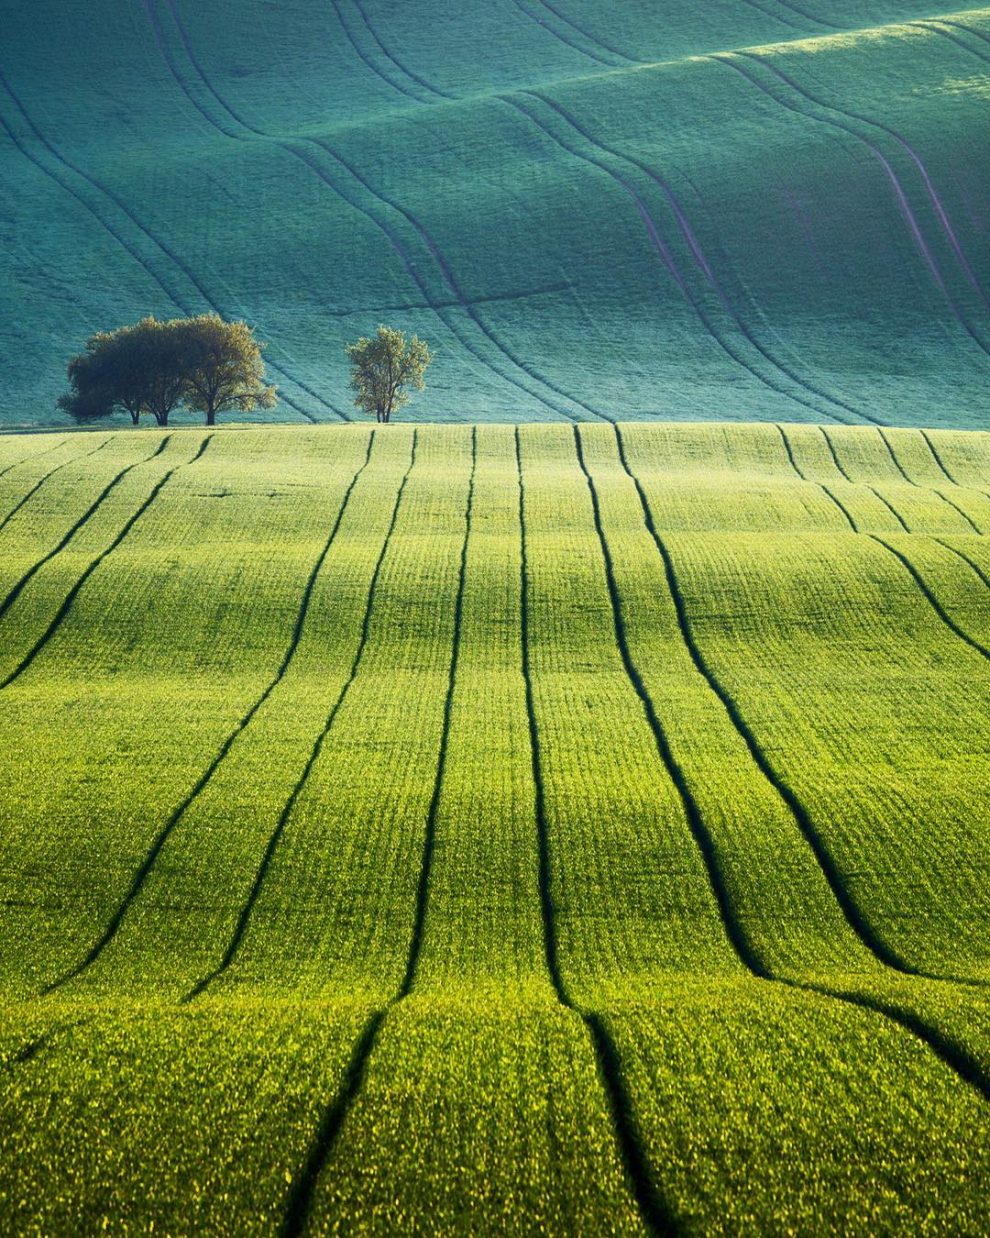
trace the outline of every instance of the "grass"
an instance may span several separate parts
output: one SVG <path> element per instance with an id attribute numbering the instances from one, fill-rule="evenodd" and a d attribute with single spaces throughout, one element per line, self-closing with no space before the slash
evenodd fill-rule
<path id="1" fill-rule="evenodd" d="M 0 64 L 0 272 L 0 339 L 5 359 L 0 425 L 55 424 L 64 363 L 92 331 L 139 317 L 214 309 L 258 324 L 288 420 L 353 418 L 342 346 L 382 320 L 420 332 L 439 352 L 416 413 L 425 420 L 568 421 L 723 419 L 982 427 L 990 327 L 985 187 L 990 169 L 980 142 L 990 45 L 990 9 L 942 13 L 917 0 L 636 4 L 500 0 L 452 6 L 434 0 L 410 10 L 378 0 L 303 1 L 279 8 L 254 0 L 198 5 L 186 0 L 110 1 L 96 24 L 85 5 L 2 5 L 5 38 Z"/>
<path id="2" fill-rule="evenodd" d="M 0 726 L 6 769 L 0 796 L 0 992 L 0 1223 L 5 1230 L 88 1231 L 110 1225 L 229 1232 L 347 1228 L 737 1229 L 978 1230 L 985 1212 L 990 1058 L 985 698 L 990 674 L 990 438 L 977 433 L 796 424 L 311 427 L 0 438 Z"/>

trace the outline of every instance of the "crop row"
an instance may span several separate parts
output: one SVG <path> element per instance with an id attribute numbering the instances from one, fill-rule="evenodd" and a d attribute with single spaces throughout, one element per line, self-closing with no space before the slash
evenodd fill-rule
<path id="1" fill-rule="evenodd" d="M 145 436 L 136 455 L 79 458 L 26 502 L 0 540 L 63 493 L 40 567 L 1 622 L 25 649 L 51 631 L 35 659 L 0 695 L 0 717 L 13 776 L 4 792 L 4 986 L 11 1002 L 0 1030 L 5 1152 L 0 1209 L 11 1224 L 58 1225 L 126 1207 L 166 1225 L 185 1215 L 214 1228 L 359 1217 L 390 1227 L 434 1207 L 438 1224 L 498 1223 L 525 1210 L 547 1228 L 732 1223 L 911 1225 L 937 1204 L 952 1225 L 973 1225 L 988 1169 L 980 1138 L 988 1092 L 982 760 L 987 663 L 971 642 L 986 640 L 986 582 L 957 552 L 990 569 L 973 529 L 921 534 L 853 535 L 817 479 L 853 504 L 872 486 L 898 508 L 907 493 L 939 522 L 934 466 L 919 435 L 892 432 L 889 472 L 873 461 L 877 431 L 586 427 L 304 432 Z M 975 504 L 987 482 L 981 440 L 932 440 Z M 37 481 L 41 458 L 0 479 L 11 504 Z M 938 488 L 960 502 L 963 488 L 939 474 Z M 707 476 L 707 506 L 689 483 Z"/>

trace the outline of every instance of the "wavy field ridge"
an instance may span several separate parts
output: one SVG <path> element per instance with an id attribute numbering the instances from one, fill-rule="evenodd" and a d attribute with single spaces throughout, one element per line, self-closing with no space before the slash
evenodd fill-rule
<path id="1" fill-rule="evenodd" d="M 64 361 L 93 330 L 139 317 L 215 310 L 256 323 L 290 420 L 352 420 L 342 345 L 384 319 L 418 331 L 440 349 L 420 414 L 428 420 L 561 421 L 718 418 L 968 427 L 983 425 L 990 350 L 990 161 L 985 108 L 990 89 L 990 8 L 938 13 L 914 0 L 713 0 L 703 5 L 495 0 L 404 5 L 388 0 L 301 0 L 277 7 L 258 0 L 144 0 L 101 3 L 98 23 L 83 0 L 43 0 L 31 5 L 0 3 L 4 35 L 0 59 L 0 340 L 6 364 L 0 418 L 7 427 L 53 421 Z"/>
<path id="2" fill-rule="evenodd" d="M 0 731 L 6 766 L 0 801 L 0 993 L 0 1224 L 7 1231 L 94 1231 L 125 1216 L 135 1228 L 211 1231 L 531 1227 L 554 1232 L 735 1229 L 978 1230 L 986 1217 L 990 1085 L 987 692 L 990 681 L 990 436 L 879 427 L 615 425 L 186 430 L 0 440 Z"/>

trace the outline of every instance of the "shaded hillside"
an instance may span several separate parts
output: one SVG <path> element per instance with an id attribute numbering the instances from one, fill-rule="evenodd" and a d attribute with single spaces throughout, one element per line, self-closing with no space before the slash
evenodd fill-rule
<path id="1" fill-rule="evenodd" d="M 0 4 L 0 335 L 5 377 L 0 415 L 6 425 L 52 422 L 64 358 L 94 329 L 140 316 L 215 308 L 257 322 L 285 398 L 281 415 L 329 420 L 351 416 L 341 344 L 384 320 L 419 331 L 440 349 L 431 389 L 415 415 L 447 419 L 774 418 L 969 426 L 983 424 L 990 367 L 990 125 L 990 8 L 936 17 L 918 0 L 714 0 L 710 3 L 562 0 L 496 0 L 408 5 L 391 0 L 104 1 L 98 11 L 79 0 Z"/>

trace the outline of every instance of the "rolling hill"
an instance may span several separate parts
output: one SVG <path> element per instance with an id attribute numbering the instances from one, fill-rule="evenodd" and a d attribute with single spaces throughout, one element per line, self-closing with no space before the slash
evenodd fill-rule
<path id="1" fill-rule="evenodd" d="M 749 419 L 969 427 L 985 425 L 990 342 L 990 125 L 990 8 L 941 13 L 916 0 L 714 0 L 702 4 L 528 0 L 398 3 L 394 0 L 140 0 L 38 0 L 31 4 L 0 1 L 0 343 L 5 363 L 0 419 L 8 427 L 54 424 L 64 362 L 92 331 L 140 317 L 215 309 L 258 325 L 290 420 L 352 419 L 341 346 L 382 320 L 420 332 L 440 350 L 429 392 L 415 408 L 421 420 Z"/>
<path id="2" fill-rule="evenodd" d="M 0 995 L 0 1228 L 5 1232 L 631 1232 L 979 1232 L 990 1186 L 989 692 L 990 684 L 990 434 L 865 427 L 636 425 L 315 427 L 5 436 L 0 442 Z"/>

